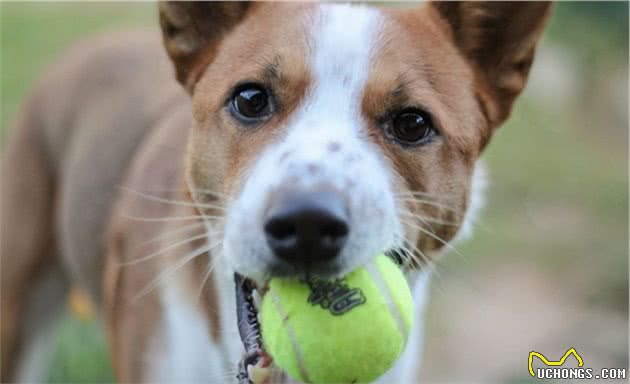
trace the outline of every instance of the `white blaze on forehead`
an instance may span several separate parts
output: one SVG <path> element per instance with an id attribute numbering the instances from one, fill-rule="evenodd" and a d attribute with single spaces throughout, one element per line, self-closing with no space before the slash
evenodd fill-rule
<path id="1" fill-rule="evenodd" d="M 378 10 L 356 5 L 324 4 L 319 7 L 312 30 L 311 45 L 312 50 L 309 54 L 309 60 L 313 82 L 313 88 L 304 101 L 301 113 L 297 115 L 298 128 L 314 129 L 314 133 L 322 138 L 322 129 L 355 134 L 360 120 L 361 95 L 367 81 L 371 63 L 371 58 L 376 39 L 379 34 L 382 16 Z"/>
<path id="2" fill-rule="evenodd" d="M 225 233 L 224 252 L 230 258 L 236 270 L 245 275 L 262 280 L 275 258 L 265 239 L 264 223 L 268 198 L 283 188 L 307 191 L 323 187 L 338 191 L 346 204 L 349 220 L 349 234 L 342 251 L 336 259 L 338 273 L 343 274 L 366 262 L 379 252 L 392 248 L 402 232 L 401 225 L 397 218 L 389 164 L 380 149 L 369 141 L 361 114 L 362 98 L 385 18 L 378 10 L 356 5 L 319 4 L 312 15 L 307 30 L 308 48 L 305 59 L 310 74 L 311 86 L 295 113 L 286 123 L 286 136 L 268 146 L 253 165 L 240 196 L 228 210 Z"/>

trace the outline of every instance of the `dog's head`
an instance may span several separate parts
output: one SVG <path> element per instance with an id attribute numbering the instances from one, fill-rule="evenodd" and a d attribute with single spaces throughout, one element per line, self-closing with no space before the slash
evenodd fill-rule
<path id="1" fill-rule="evenodd" d="M 308 273 L 336 275 L 350 271 L 380 252 L 403 249 L 403 255 L 425 257 L 448 241 L 459 231 L 470 201 L 474 164 L 494 131 L 508 117 L 513 102 L 525 84 L 549 5 L 541 2 L 427 3 L 413 9 L 377 9 L 358 5 L 274 3 L 173 3 L 160 4 L 160 17 L 166 48 L 176 67 L 177 78 L 191 93 L 194 106 L 194 120 L 187 157 L 188 181 L 195 201 L 211 204 L 217 191 L 227 198 L 224 222 L 223 252 L 237 272 L 254 279 Z"/>
<path id="2" fill-rule="evenodd" d="M 223 231 L 223 255 L 236 272 L 260 283 L 271 276 L 313 274 L 332 276 L 346 273 L 386 250 L 400 255 L 403 261 L 423 261 L 455 236 L 462 226 L 470 203 L 475 163 L 497 127 L 508 117 L 513 102 L 524 86 L 550 5 L 540 2 L 429 2 L 414 8 L 380 9 L 359 5 L 299 3 L 173 3 L 160 4 L 160 17 L 166 48 L 175 65 L 178 79 L 192 95 L 194 118 L 186 160 L 188 183 L 195 202 L 209 206 L 205 214 L 221 217 L 217 224 Z M 225 198 L 225 211 L 211 209 L 217 193 Z"/>

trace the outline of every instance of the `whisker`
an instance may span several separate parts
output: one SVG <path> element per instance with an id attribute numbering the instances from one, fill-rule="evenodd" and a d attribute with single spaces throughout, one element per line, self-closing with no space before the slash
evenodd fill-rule
<path id="1" fill-rule="evenodd" d="M 415 255 L 403 244 L 399 244 L 396 248 L 402 252 L 401 256 L 403 260 L 404 265 L 410 267 L 410 269 L 414 270 L 416 269 L 416 265 L 420 265 L 420 263 L 416 255 Z"/>
<path id="2" fill-rule="evenodd" d="M 442 194 L 438 195 L 429 193 L 428 192 L 418 191 L 406 191 L 408 192 L 394 193 L 395 197 L 426 197 L 438 199 L 442 198 L 446 196 L 450 196 L 452 195 Z"/>
<path id="3" fill-rule="evenodd" d="M 119 188 L 131 193 L 148 200 L 158 202 L 176 205 L 183 206 L 198 208 L 206 208 L 213 209 L 224 210 L 226 208 L 218 205 L 203 203 L 197 203 L 193 202 L 176 200 L 155 196 L 138 191 L 123 186 Z"/>
<path id="4" fill-rule="evenodd" d="M 209 263 L 208 267 L 202 279 L 202 281 L 199 290 L 197 294 L 197 300 L 199 301 L 201 300 L 201 296 L 203 293 L 204 287 L 211 275 L 213 271 L 218 263 L 218 256 L 214 256 Z"/>
<path id="5" fill-rule="evenodd" d="M 426 193 L 418 192 L 405 192 L 401 193 L 394 193 L 394 197 L 399 198 L 408 198 L 412 197 L 423 198 L 432 198 L 437 199 L 441 197 L 441 196 L 434 195 Z"/>
<path id="6" fill-rule="evenodd" d="M 403 236 L 400 236 L 397 238 L 403 242 L 397 246 L 405 252 L 404 256 L 406 257 L 407 261 L 411 261 L 412 263 L 417 265 L 428 264 L 432 261 L 421 251 L 407 239 Z M 416 253 L 413 252 L 416 251 Z"/>
<path id="7" fill-rule="evenodd" d="M 182 267 L 197 257 L 212 250 L 214 248 L 222 242 L 217 242 L 211 245 L 205 245 L 191 252 L 186 255 L 172 266 L 160 272 L 156 278 L 155 278 L 140 291 L 132 300 L 136 300 L 147 294 L 160 284 L 164 278 L 180 269 Z"/>
<path id="8" fill-rule="evenodd" d="M 408 222 L 409 225 L 420 231 L 433 238 L 445 246 L 452 250 L 461 257 L 464 258 L 464 257 L 459 250 L 449 243 L 437 235 L 425 229 L 420 226 L 413 223 Z"/>
<path id="9" fill-rule="evenodd" d="M 150 187 L 152 188 L 142 188 L 146 192 L 190 192 L 194 191 L 203 194 L 212 195 L 219 199 L 226 199 L 227 196 L 219 192 L 213 191 L 208 189 L 186 188 L 157 188 Z"/>
<path id="10" fill-rule="evenodd" d="M 204 222 L 198 222 L 192 224 L 177 228 L 178 229 L 172 231 L 168 231 L 154 237 L 148 239 L 136 245 L 136 247 L 140 247 L 160 240 L 182 232 L 185 232 L 191 229 L 202 227 L 204 226 Z"/>
<path id="11" fill-rule="evenodd" d="M 398 201 L 403 202 L 410 202 L 420 204 L 424 204 L 444 209 L 452 212 L 459 215 L 461 213 L 459 209 L 456 209 L 443 204 L 438 202 L 427 200 L 410 197 L 406 198 L 402 197 L 404 198 L 397 198 Z"/>
<path id="12" fill-rule="evenodd" d="M 458 195 L 444 193 L 442 192 L 438 194 L 433 194 L 428 192 L 422 191 L 416 191 L 406 190 L 408 191 L 398 192 L 394 193 L 394 198 L 398 199 L 403 198 L 420 197 L 433 199 L 439 201 L 447 197 L 455 197 Z M 393 173 L 401 180 L 406 180 L 406 178 L 401 175 L 396 169 L 393 169 Z"/>
<path id="13" fill-rule="evenodd" d="M 226 198 L 229 196 L 221 192 L 215 190 L 204 188 L 189 188 L 190 191 L 194 191 L 204 193 L 209 195 L 213 195 L 222 198 Z"/>
<path id="14" fill-rule="evenodd" d="M 118 264 L 121 266 L 129 266 L 138 264 L 149 260 L 155 257 L 163 254 L 169 250 L 196 240 L 202 239 L 207 237 L 207 233 L 205 233 L 171 244 L 168 246 L 150 254 L 130 261 Z"/>
<path id="15" fill-rule="evenodd" d="M 164 217 L 142 217 L 127 215 L 122 215 L 127 219 L 146 222 L 160 222 L 181 221 L 203 219 L 215 219 L 216 222 L 225 218 L 223 216 L 205 215 L 180 216 Z"/>
<path id="16" fill-rule="evenodd" d="M 415 245 L 406 239 L 403 239 L 403 242 L 408 246 L 403 248 L 406 251 L 410 251 L 412 258 L 414 255 L 414 250 L 418 255 L 415 256 L 420 258 L 422 263 L 418 265 L 426 265 L 431 271 L 433 273 L 438 277 L 436 278 L 441 278 L 441 274 L 438 271 L 432 259 L 431 259 L 424 253 Z"/>
<path id="17" fill-rule="evenodd" d="M 400 213 L 401 215 L 406 216 L 410 218 L 415 218 L 425 223 L 426 224 L 430 223 L 451 226 L 458 226 L 459 224 L 454 222 L 446 221 L 427 216 L 417 214 L 412 212 L 408 210 L 401 210 Z"/>
<path id="18" fill-rule="evenodd" d="M 410 220 L 416 219 L 427 226 L 431 232 L 435 233 L 435 232 L 430 222 L 423 218 L 422 216 L 414 214 L 408 211 L 402 211 L 400 212 L 402 216 L 401 221 L 406 222 Z M 404 216 L 407 215 L 406 217 Z M 415 221 L 410 221 L 413 222 Z"/>

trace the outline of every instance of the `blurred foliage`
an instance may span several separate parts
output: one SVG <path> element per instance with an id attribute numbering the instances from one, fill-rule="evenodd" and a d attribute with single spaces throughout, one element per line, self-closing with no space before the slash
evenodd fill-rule
<path id="1" fill-rule="evenodd" d="M 543 42 L 548 54 L 560 52 L 561 65 L 571 65 L 574 73 L 568 93 L 562 94 L 562 103 L 555 107 L 544 98 L 546 91 L 530 86 L 515 108 L 512 119 L 498 131 L 484 156 L 490 168 L 491 182 L 488 193 L 488 204 L 473 240 L 459 247 L 464 257 L 453 254 L 440 260 L 438 267 L 441 277 L 436 282 L 437 289 L 447 290 L 450 284 L 504 265 L 528 263 L 544 272 L 549 280 L 558 284 L 558 290 L 566 289 L 585 306 L 594 308 L 605 316 L 628 315 L 628 133 L 627 128 L 628 2 L 561 2 L 557 4 Z M 157 26 L 155 5 L 143 3 L 12 3 L 0 2 L 0 116 L 0 129 L 4 131 L 17 110 L 28 89 L 50 62 L 72 42 L 100 31 L 143 25 Z M 53 382 L 105 382 L 113 380 L 102 333 L 98 325 L 67 318 L 61 327 L 49 378 Z M 617 344 L 605 347 L 620 361 L 628 360 L 627 352 L 618 352 L 627 341 L 627 330 L 619 329 Z M 448 334 L 442 313 L 435 309 L 428 333 Z M 509 382 L 523 382 L 518 366 Z M 432 348 L 430 343 L 427 358 L 431 370 Z"/>

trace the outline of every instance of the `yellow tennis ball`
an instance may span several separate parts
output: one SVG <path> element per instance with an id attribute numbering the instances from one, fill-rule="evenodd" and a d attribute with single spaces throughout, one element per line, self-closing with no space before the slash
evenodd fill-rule
<path id="1" fill-rule="evenodd" d="M 411 293 L 403 273 L 393 261 L 384 255 L 380 255 L 367 265 L 354 271 L 342 278 L 330 281 L 312 280 L 308 282 L 286 279 L 271 279 L 268 291 L 263 298 L 261 316 L 262 337 L 265 348 L 278 366 L 295 379 L 311 383 L 344 383 L 369 382 L 379 377 L 392 367 L 404 349 L 413 318 L 413 305 Z"/>

